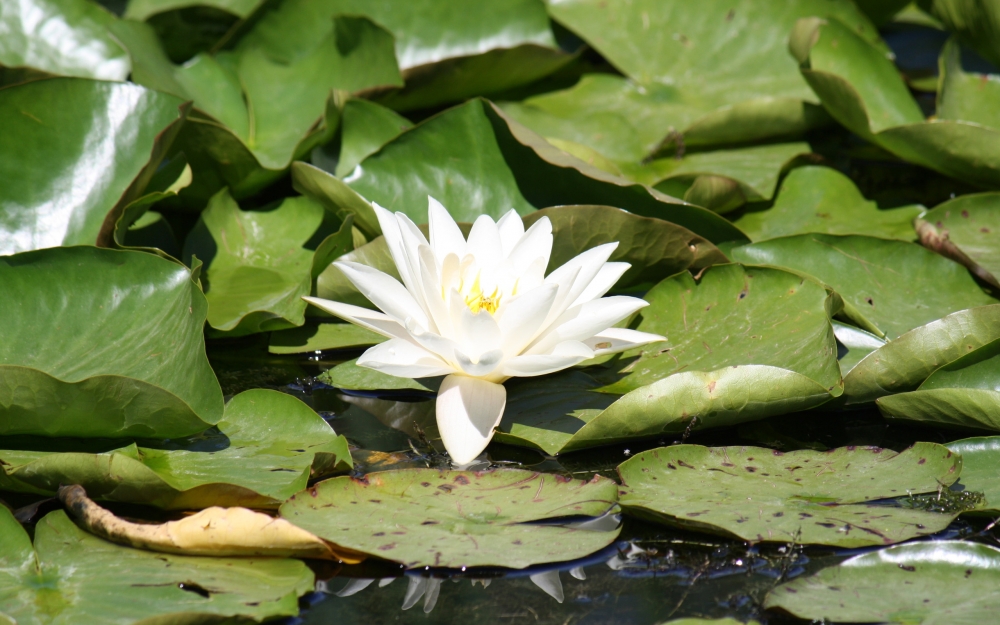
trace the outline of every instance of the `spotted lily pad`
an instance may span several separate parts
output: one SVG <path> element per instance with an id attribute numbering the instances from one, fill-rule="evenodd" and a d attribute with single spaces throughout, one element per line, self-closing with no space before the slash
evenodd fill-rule
<path id="1" fill-rule="evenodd" d="M 60 484 L 81 484 L 94 499 L 147 504 L 170 509 L 198 509 L 214 505 L 273 508 L 305 486 L 310 477 L 351 469 L 352 461 L 345 438 L 334 433 L 327 423 L 298 399 L 276 391 L 257 389 L 243 392 L 230 400 L 216 429 L 191 438 L 161 443 L 145 442 L 139 447 L 133 444 L 102 453 L 13 450 L 0 451 L 0 489 L 54 496 Z M 35 440 L 32 447 L 44 449 L 45 444 Z M 7 439 L 8 445 L 18 439 Z"/>
<path id="2" fill-rule="evenodd" d="M 48 514 L 36 526 L 33 542 L 8 509 L 0 506 L 0 562 L 4 563 L 0 571 L 0 620 L 26 625 L 73 623 L 115 624 L 157 620 L 174 623 L 203 623 L 238 617 L 259 621 L 274 617 L 298 615 L 298 597 L 313 589 L 314 575 L 304 563 L 296 559 L 195 557 L 157 553 L 117 545 L 91 535 L 76 526 L 62 510 Z"/>
<path id="3" fill-rule="evenodd" d="M 913 329 L 960 310 L 991 304 L 997 301 L 983 290 L 963 267 L 914 243 L 856 235 L 803 234 L 764 241 L 734 249 L 732 257 L 742 262 L 781 267 L 816 278 L 836 291 L 845 301 L 844 315 L 866 330 L 893 339 Z"/>
<path id="4" fill-rule="evenodd" d="M 534 564 L 570 560 L 592 553 L 612 543 L 619 531 L 594 531 L 553 524 L 564 518 L 595 517 L 617 510 L 617 486 L 609 479 L 597 477 L 589 481 L 527 471 L 504 469 L 483 472 L 412 469 L 372 473 L 360 478 L 346 477 L 329 479 L 297 494 L 280 507 L 281 517 L 338 545 L 402 563 L 409 568 L 428 566 L 436 567 L 495 566 L 522 568 Z"/>
<path id="5" fill-rule="evenodd" d="M 860 555 L 810 576 L 796 579 L 775 588 L 766 598 L 766 607 L 784 610 L 804 619 L 859 623 L 885 623 L 908 625 L 913 623 L 961 625 L 978 625 L 994 620 L 1000 601 L 996 591 L 1000 576 L 1000 549 L 986 544 L 960 541 L 932 541 L 902 545 Z"/>
<path id="6" fill-rule="evenodd" d="M 900 454 L 886 449 L 845 447 L 823 452 L 804 450 L 785 453 L 769 449 L 749 447 L 710 448 L 694 445 L 681 445 L 645 451 L 628 460 L 618 468 L 622 480 L 621 505 L 628 513 L 680 527 L 724 534 L 755 542 L 788 542 L 854 547 L 891 544 L 944 529 L 956 515 L 872 502 L 935 491 L 956 481 L 962 471 L 962 457 L 934 443 L 918 443 Z"/>

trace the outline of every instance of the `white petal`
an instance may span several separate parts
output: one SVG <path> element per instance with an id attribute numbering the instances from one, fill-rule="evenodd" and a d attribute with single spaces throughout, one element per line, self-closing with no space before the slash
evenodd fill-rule
<path id="1" fill-rule="evenodd" d="M 480 267 L 492 267 L 500 263 L 502 259 L 502 248 L 499 231 L 495 222 L 488 215 L 481 215 L 475 221 L 470 232 L 467 245 L 467 253 L 474 255 Z"/>
<path id="2" fill-rule="evenodd" d="M 468 464 L 485 449 L 502 417 L 506 401 L 506 392 L 503 385 L 465 376 L 449 375 L 442 381 L 436 401 L 436 419 L 443 443 L 455 464 Z"/>
<path id="3" fill-rule="evenodd" d="M 502 249 L 502 254 L 504 258 L 508 257 L 525 233 L 523 222 L 521 218 L 516 211 L 512 209 L 502 217 L 497 223 L 501 241 Z"/>
<path id="4" fill-rule="evenodd" d="M 404 326 L 383 313 L 352 305 L 313 297 L 302 297 L 305 301 L 323 310 L 354 324 L 390 338 L 406 338 L 410 336 Z"/>
<path id="5" fill-rule="evenodd" d="M 517 296 L 504 306 L 501 313 L 496 317 L 502 336 L 502 348 L 505 353 L 512 356 L 518 354 L 537 337 L 553 303 L 558 289 L 553 285 L 543 285 L 535 289 Z"/>
<path id="6" fill-rule="evenodd" d="M 553 283 L 559 285 L 559 291 L 548 319 L 550 323 L 574 304 L 586 288 L 598 274 L 619 243 L 615 242 L 595 247 L 580 254 L 552 272 L 545 280 L 546 283 Z"/>
<path id="7" fill-rule="evenodd" d="M 469 355 L 474 361 L 478 361 L 480 354 L 490 351 L 500 349 L 502 345 L 502 335 L 499 325 L 489 312 L 481 311 L 476 315 L 466 306 L 459 304 L 453 298 L 452 309 L 452 319 L 456 327 L 456 338 L 463 352 Z"/>
<path id="8" fill-rule="evenodd" d="M 458 225 L 444 206 L 432 197 L 428 195 L 428 226 L 430 238 L 430 244 L 436 256 L 441 263 L 448 254 L 454 254 L 461 258 L 466 254 L 466 242 Z"/>
<path id="9" fill-rule="evenodd" d="M 649 304 L 638 298 L 623 296 L 614 296 L 591 301 L 571 308 L 556 320 L 526 351 L 532 354 L 540 354 L 549 353 L 555 346 L 564 341 L 581 341 L 609 328 L 638 310 Z"/>
<path id="10" fill-rule="evenodd" d="M 364 296 L 390 317 L 400 322 L 404 322 L 408 318 L 412 318 L 423 327 L 428 327 L 427 315 L 408 290 L 394 278 L 378 270 L 368 266 L 348 261 L 338 261 L 334 263 Z"/>
<path id="11" fill-rule="evenodd" d="M 440 281 L 441 275 L 434 253 L 429 245 L 421 245 L 418 250 L 419 258 L 419 269 L 418 273 L 424 308 L 427 312 L 431 322 L 430 330 L 445 336 L 454 335 L 453 327 L 448 308 L 442 295 L 443 291 Z M 451 259 L 457 258 L 453 254 L 445 257 Z"/>
<path id="12" fill-rule="evenodd" d="M 358 365 L 396 376 L 412 378 L 431 377 L 451 374 L 455 370 L 435 355 L 421 347 L 409 341 L 402 339 L 392 339 L 368 349 L 357 361 Z"/>
<path id="13" fill-rule="evenodd" d="M 456 348 L 455 354 L 455 358 L 464 373 L 470 376 L 477 377 L 486 377 L 493 373 L 503 358 L 503 352 L 499 349 L 492 350 L 482 353 L 474 360 Z"/>
<path id="14" fill-rule="evenodd" d="M 413 290 L 415 285 L 419 282 L 419 247 L 423 245 L 429 245 L 427 240 L 417 226 L 404 213 L 396 213 L 396 217 L 402 240 L 402 249 L 410 274 L 413 278 L 413 283 L 404 283 L 409 289 Z"/>
<path id="15" fill-rule="evenodd" d="M 596 276 L 577 298 L 573 305 L 581 304 L 604 296 L 630 267 L 630 263 L 618 262 L 607 262 L 601 268 Z"/>
<path id="16" fill-rule="evenodd" d="M 440 358 L 451 366 L 457 370 L 458 366 L 452 366 L 457 363 L 456 352 L 459 346 L 455 341 L 436 333 L 424 330 L 411 321 L 405 326 L 409 336 L 405 337 Z"/>
<path id="17" fill-rule="evenodd" d="M 522 274 L 531 265 L 542 259 L 543 270 L 546 268 L 550 259 L 553 241 L 551 220 L 546 216 L 536 221 L 525 233 L 507 256 L 510 260 L 518 274 Z"/>
<path id="18" fill-rule="evenodd" d="M 667 340 L 662 336 L 629 329 L 611 327 L 583 341 L 589 347 L 594 350 L 596 356 L 604 355 L 619 352 L 650 343 Z"/>
<path id="19" fill-rule="evenodd" d="M 534 354 L 518 356 L 504 361 L 500 368 L 500 372 L 507 377 L 529 377 L 543 375 L 562 370 L 594 357 L 594 351 L 581 342 L 577 341 L 567 341 L 560 344 L 549 353 L 545 354 Z"/>

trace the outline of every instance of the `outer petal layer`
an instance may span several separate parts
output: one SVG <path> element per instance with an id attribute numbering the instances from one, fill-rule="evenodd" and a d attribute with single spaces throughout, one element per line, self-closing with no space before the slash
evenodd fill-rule
<path id="1" fill-rule="evenodd" d="M 436 419 L 443 442 L 454 463 L 460 465 L 469 464 L 485 449 L 492 437 L 494 429 L 500 422 L 506 403 L 506 391 L 503 385 L 485 381 L 481 379 L 457 375 L 449 375 L 442 381 L 436 401 Z"/>

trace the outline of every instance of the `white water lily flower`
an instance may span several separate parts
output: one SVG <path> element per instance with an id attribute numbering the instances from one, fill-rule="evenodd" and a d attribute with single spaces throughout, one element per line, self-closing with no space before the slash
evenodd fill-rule
<path id="1" fill-rule="evenodd" d="M 502 417 L 506 402 L 505 379 L 549 374 L 598 356 L 661 340 L 661 336 L 611 326 L 648 304 L 641 299 L 623 296 L 602 297 L 631 265 L 608 260 L 618 243 L 604 244 L 584 252 L 545 276 L 553 245 L 552 226 L 547 216 L 537 220 L 526 232 L 520 216 L 512 209 L 497 222 L 482 215 L 474 223 L 467 241 L 446 208 L 429 197 L 429 241 L 404 213 L 392 213 L 372 203 L 402 282 L 367 265 L 343 261 L 334 263 L 356 288 L 383 312 L 307 296 L 306 301 L 345 320 L 385 336 L 390 339 L 365 351 L 356 364 L 392 375 L 413 378 L 444 376 L 436 401 L 436 420 L 445 446 L 455 464 L 468 464 L 485 449 Z"/>

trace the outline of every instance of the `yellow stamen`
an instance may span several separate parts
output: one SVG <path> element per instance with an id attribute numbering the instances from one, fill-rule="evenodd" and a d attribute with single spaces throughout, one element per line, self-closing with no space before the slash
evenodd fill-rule
<path id="1" fill-rule="evenodd" d="M 476 315 L 483 310 L 488 311 L 491 315 L 495 313 L 500 304 L 501 296 L 497 287 L 490 295 L 485 295 L 481 288 L 478 277 L 466 296 L 465 301 L 470 310 Z"/>

